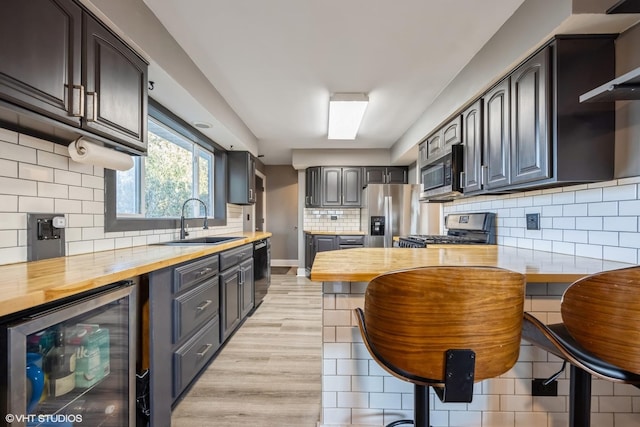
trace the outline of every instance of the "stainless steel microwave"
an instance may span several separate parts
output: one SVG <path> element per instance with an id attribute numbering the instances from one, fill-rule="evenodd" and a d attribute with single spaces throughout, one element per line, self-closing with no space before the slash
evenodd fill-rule
<path id="1" fill-rule="evenodd" d="M 463 195 L 461 176 L 463 169 L 463 147 L 461 144 L 451 145 L 451 150 L 441 157 L 436 159 L 424 166 L 421 170 L 421 190 L 420 199 L 424 201 L 446 201 L 455 199 Z"/>

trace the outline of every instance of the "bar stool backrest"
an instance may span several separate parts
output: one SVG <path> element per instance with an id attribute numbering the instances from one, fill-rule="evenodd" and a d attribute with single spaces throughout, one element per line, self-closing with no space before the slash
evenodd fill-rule
<path id="1" fill-rule="evenodd" d="M 566 328 L 573 338 L 585 349 L 607 362 L 633 373 L 640 374 L 640 266 L 623 269 L 607 271 L 589 276 L 574 282 L 564 293 L 561 305 L 561 315 Z"/>
<path id="2" fill-rule="evenodd" d="M 405 372 L 404 379 L 419 384 L 434 385 L 444 381 L 445 363 L 445 352 L 450 349 L 471 349 L 476 353 L 475 366 L 475 382 L 498 376 L 510 369 L 515 363 L 519 354 L 525 287 L 525 278 L 522 274 L 498 268 L 465 266 L 461 267 L 425 267 L 386 273 L 371 280 L 365 293 L 364 318 L 369 341 L 365 343 L 375 356 L 395 368 L 392 373 Z"/>

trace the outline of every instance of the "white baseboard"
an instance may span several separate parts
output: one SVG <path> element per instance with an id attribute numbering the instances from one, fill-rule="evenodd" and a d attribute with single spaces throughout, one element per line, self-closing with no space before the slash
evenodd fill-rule
<path id="1" fill-rule="evenodd" d="M 271 259 L 271 266 L 278 267 L 294 267 L 298 266 L 298 261 L 297 259 L 293 260 L 283 259 Z"/>
<path id="2" fill-rule="evenodd" d="M 297 276 L 302 277 L 306 277 L 306 268 L 298 268 L 297 271 Z"/>

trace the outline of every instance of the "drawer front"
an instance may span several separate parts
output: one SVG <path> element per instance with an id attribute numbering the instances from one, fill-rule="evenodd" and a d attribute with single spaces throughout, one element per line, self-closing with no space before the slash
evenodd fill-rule
<path id="1" fill-rule="evenodd" d="M 201 260 L 192 262 L 186 265 L 176 268 L 174 272 L 174 293 L 188 289 L 218 274 L 219 265 L 218 260 L 218 255 L 214 255 Z"/>
<path id="2" fill-rule="evenodd" d="M 253 257 L 253 244 L 249 244 L 231 250 L 225 251 L 220 254 L 220 270 L 223 271 L 237 264 L 244 260 Z"/>
<path id="3" fill-rule="evenodd" d="M 206 323 L 204 327 L 186 343 L 173 353 L 174 375 L 174 386 L 173 388 L 174 398 L 178 396 L 212 357 L 220 346 L 219 331 L 219 319 L 218 316 Z"/>
<path id="4" fill-rule="evenodd" d="M 217 276 L 198 287 L 173 299 L 174 325 L 173 343 L 176 343 L 189 334 L 197 327 L 218 313 L 219 307 L 219 287 Z"/>
<path id="5" fill-rule="evenodd" d="M 351 236 L 338 236 L 338 244 L 341 245 L 364 245 L 364 236 L 357 235 L 353 235 Z"/>

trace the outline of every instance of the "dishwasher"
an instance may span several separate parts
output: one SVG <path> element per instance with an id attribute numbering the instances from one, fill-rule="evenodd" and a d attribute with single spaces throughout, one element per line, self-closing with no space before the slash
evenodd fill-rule
<path id="1" fill-rule="evenodd" d="M 270 261 L 270 239 L 267 238 L 254 242 L 254 311 L 260 305 L 267 293 L 271 278 Z"/>

